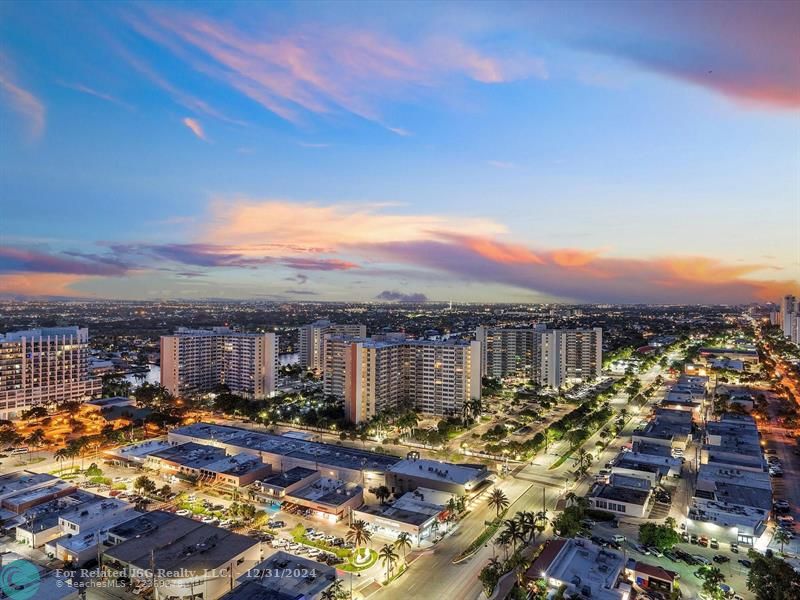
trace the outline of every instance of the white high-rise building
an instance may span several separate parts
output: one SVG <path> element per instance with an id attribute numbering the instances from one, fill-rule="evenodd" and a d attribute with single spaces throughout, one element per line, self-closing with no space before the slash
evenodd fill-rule
<path id="1" fill-rule="evenodd" d="M 325 320 L 318 320 L 313 323 L 299 327 L 299 365 L 320 372 L 324 371 L 325 352 L 324 346 L 326 336 L 366 337 L 366 326 L 359 324 L 338 324 Z"/>
<path id="2" fill-rule="evenodd" d="M 602 368 L 602 328 L 587 329 L 536 329 L 534 338 L 532 379 L 541 385 L 553 388 L 559 388 L 566 384 L 592 380 L 600 376 Z"/>
<path id="3" fill-rule="evenodd" d="M 224 327 L 217 327 L 209 330 L 180 328 L 174 335 L 161 337 L 161 384 L 175 396 L 212 391 L 220 385 L 225 385 L 234 393 L 253 399 L 259 399 L 274 396 L 276 389 L 276 379 L 278 368 L 278 337 L 273 333 L 239 333 Z"/>
<path id="4" fill-rule="evenodd" d="M 82 401 L 98 396 L 102 388 L 101 380 L 90 377 L 88 368 L 89 348 L 89 329 L 76 327 L 44 328 L 0 334 L 0 419 L 16 420 L 24 410 L 40 405 L 52 405 L 70 401 Z"/>
<path id="5" fill-rule="evenodd" d="M 794 295 L 785 295 L 781 302 L 781 307 L 778 316 L 778 324 L 781 328 L 785 337 L 789 338 L 793 342 L 798 343 L 798 317 L 800 317 L 800 308 Z"/>
<path id="6" fill-rule="evenodd" d="M 439 416 L 460 415 L 465 404 L 472 400 L 480 399 L 481 389 L 480 360 L 480 346 L 479 342 L 447 341 L 423 341 L 399 339 L 353 339 L 331 338 L 331 344 L 336 344 L 336 349 L 329 352 L 332 357 L 326 377 L 341 383 L 341 397 L 344 401 L 346 418 L 355 423 L 367 420 L 387 408 L 413 407 L 424 413 Z"/>
<path id="7" fill-rule="evenodd" d="M 500 379 L 511 376 L 524 377 L 530 377 L 532 365 L 532 354 L 534 338 L 534 328 L 500 328 L 484 326 L 479 326 L 476 330 L 476 340 L 481 344 L 481 372 L 483 376 Z"/>

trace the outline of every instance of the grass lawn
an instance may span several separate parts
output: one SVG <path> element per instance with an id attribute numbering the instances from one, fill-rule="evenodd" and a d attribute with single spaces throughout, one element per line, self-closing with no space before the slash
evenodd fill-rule
<path id="1" fill-rule="evenodd" d="M 369 549 L 370 556 L 367 562 L 360 566 L 356 566 L 352 561 L 352 559 L 355 555 L 354 552 L 351 556 L 351 562 L 345 563 L 341 565 L 337 565 L 336 568 L 344 571 L 351 572 L 355 572 L 362 571 L 371 567 L 377 562 L 378 558 L 378 554 L 376 551 Z"/>

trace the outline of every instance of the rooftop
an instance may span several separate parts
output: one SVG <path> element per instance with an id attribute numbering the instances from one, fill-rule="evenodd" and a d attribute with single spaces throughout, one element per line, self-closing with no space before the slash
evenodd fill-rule
<path id="1" fill-rule="evenodd" d="M 620 487 L 602 484 L 596 484 L 590 492 L 591 497 L 601 498 L 608 500 L 613 500 L 630 504 L 641 505 L 645 505 L 649 497 L 649 491 L 624 487 Z"/>
<path id="2" fill-rule="evenodd" d="M 35 473 L 27 471 L 17 471 L 4 475 L 0 475 L 0 498 L 28 489 L 35 486 L 39 486 L 49 481 L 57 479 L 55 476 L 44 473 Z"/>
<path id="3" fill-rule="evenodd" d="M 399 461 L 389 468 L 390 472 L 420 477 L 446 482 L 451 482 L 466 486 L 473 485 L 488 476 L 488 470 L 482 465 L 461 465 L 420 458 L 416 459 L 411 458 Z"/>
<path id="4" fill-rule="evenodd" d="M 25 490 L 13 495 L 3 498 L 2 503 L 5 508 L 18 512 L 20 508 L 29 503 L 46 502 L 61 495 L 64 495 L 77 489 L 76 484 L 61 480 L 56 480 L 43 486 Z"/>
<path id="5" fill-rule="evenodd" d="M 174 445 L 165 439 L 161 438 L 156 438 L 107 450 L 106 449 L 105 453 L 124 460 L 133 460 L 138 462 L 142 462 L 146 456 L 157 451 L 172 447 Z"/>
<path id="6" fill-rule="evenodd" d="M 168 571 L 178 571 L 184 568 L 186 572 L 202 573 L 215 568 L 237 556 L 248 549 L 259 544 L 257 540 L 188 518 L 172 515 L 172 520 L 163 522 L 152 529 L 106 550 L 104 554 L 111 559 L 144 570 L 150 570 L 152 550 L 156 569 Z"/>
<path id="7" fill-rule="evenodd" d="M 154 511 L 145 513 L 123 522 L 109 529 L 109 534 L 125 539 L 137 536 L 158 528 L 172 521 L 174 516 L 170 513 L 162 511 Z"/>
<path id="8" fill-rule="evenodd" d="M 296 439 L 238 428 L 206 423 L 195 423 L 171 431 L 170 435 L 179 435 L 218 443 L 222 443 L 241 448 L 290 457 L 342 468 L 359 470 L 385 471 L 401 460 L 397 457 L 318 442 Z"/>
<path id="9" fill-rule="evenodd" d="M 111 516 L 127 509 L 132 510 L 132 505 L 122 500 L 115 498 L 107 498 L 100 496 L 96 496 L 93 500 L 81 504 L 60 514 L 60 518 L 66 521 L 75 523 L 79 523 L 93 519 L 105 515 Z"/>
<path id="10" fill-rule="evenodd" d="M 106 397 L 108 398 L 103 398 L 86 401 L 84 404 L 101 408 L 116 406 L 123 406 L 132 405 L 135 403 L 132 399 L 125 397 Z"/>
<path id="11" fill-rule="evenodd" d="M 390 505 L 365 505 L 355 511 L 384 518 L 419 527 L 438 515 L 443 509 L 453 494 L 425 488 L 417 488 L 416 490 L 406 493 Z"/>
<path id="12" fill-rule="evenodd" d="M 569 539 L 558 545 L 550 543 L 540 558 L 547 554 L 550 562 L 537 559 L 532 567 L 540 568 L 540 573 L 532 572 L 533 577 L 540 577 L 543 572 L 549 580 L 554 580 L 573 586 L 575 590 L 584 596 L 600 600 L 615 600 L 623 597 L 622 592 L 616 586 L 625 564 L 625 559 L 622 553 L 609 549 L 605 549 L 586 540 Z"/>
<path id="13" fill-rule="evenodd" d="M 254 584 L 266 591 L 281 594 L 293 599 L 302 598 L 313 598 L 320 594 L 333 583 L 336 578 L 336 569 L 332 567 L 311 559 L 298 556 L 282 551 L 278 551 L 240 577 L 239 581 L 243 586 L 247 585 L 246 594 L 259 594 L 252 586 Z M 264 599 L 261 595 L 248 595 L 243 598 L 253 598 Z M 272 573 L 282 573 L 279 577 L 268 575 Z M 237 600 L 241 600 L 241 596 L 234 596 Z"/>
<path id="14" fill-rule="evenodd" d="M 211 463 L 204 466 L 202 470 L 229 475 L 242 476 L 256 470 L 263 469 L 266 465 L 261 461 L 259 457 L 251 454 L 240 453 L 235 455 L 226 457 Z"/>
<path id="15" fill-rule="evenodd" d="M 317 471 L 303 467 L 293 467 L 287 471 L 264 478 L 260 483 L 264 486 L 268 486 L 276 488 L 286 488 L 305 479 L 315 475 Z"/>
<path id="16" fill-rule="evenodd" d="M 226 456 L 225 450 L 218 447 L 191 442 L 173 446 L 150 453 L 150 457 L 162 460 L 168 462 L 197 469 L 203 468 L 213 463 L 218 462 Z"/>
<path id="17" fill-rule="evenodd" d="M 610 480 L 610 484 L 615 487 L 624 487 L 634 489 L 644 490 L 645 491 L 650 489 L 651 485 L 650 480 L 621 474 L 612 474 Z"/>
<path id="18" fill-rule="evenodd" d="M 363 488 L 354 483 L 350 483 L 335 479 L 327 478 L 321 478 L 308 485 L 290 494 L 290 497 L 294 497 L 330 506 L 338 506 L 363 492 Z"/>

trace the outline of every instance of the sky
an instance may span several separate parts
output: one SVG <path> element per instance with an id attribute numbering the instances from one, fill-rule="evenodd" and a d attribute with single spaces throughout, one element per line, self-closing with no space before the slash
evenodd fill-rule
<path id="1" fill-rule="evenodd" d="M 355 3 L 17 2 L 0 2 L 0 295 L 130 299 L 213 298 L 289 301 L 409 301 L 681 303 L 733 303 L 773 300 L 800 288 L 800 2 Z"/>

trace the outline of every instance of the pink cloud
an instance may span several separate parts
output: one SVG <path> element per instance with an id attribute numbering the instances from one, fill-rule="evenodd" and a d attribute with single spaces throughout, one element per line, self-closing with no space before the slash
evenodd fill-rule
<path id="1" fill-rule="evenodd" d="M 200 123 L 195 119 L 187 117 L 182 120 L 183 124 L 198 138 L 204 141 L 208 141 L 205 133 Z"/>
<path id="2" fill-rule="evenodd" d="M 4 55 L 0 54 L 0 93 L 0 97 L 5 97 L 12 109 L 16 112 L 26 121 L 31 139 L 38 139 L 44 131 L 46 120 L 46 110 L 43 103 L 31 92 L 24 88 L 16 81 L 9 61 Z"/>

